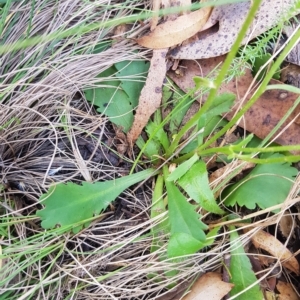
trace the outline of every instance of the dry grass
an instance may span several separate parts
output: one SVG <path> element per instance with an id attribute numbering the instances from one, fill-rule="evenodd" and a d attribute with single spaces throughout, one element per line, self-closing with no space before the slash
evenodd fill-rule
<path id="1" fill-rule="evenodd" d="M 91 54 L 96 44 L 112 35 L 113 28 L 101 28 L 82 35 L 73 35 L 61 40 L 48 41 L 17 51 L 8 52 L 1 57 L 0 88 L 1 93 L 0 116 L 0 180 L 6 187 L 1 196 L 1 237 L 0 242 L 4 256 L 0 279 L 0 299 L 153 299 L 158 295 L 163 296 L 172 283 L 190 282 L 200 273 L 216 269 L 221 265 L 223 256 L 228 250 L 228 232 L 221 232 L 214 245 L 205 252 L 192 255 L 181 261 L 159 261 L 158 256 L 166 254 L 166 248 L 150 254 L 152 237 L 149 233 L 154 224 L 163 220 L 149 220 L 149 210 L 151 205 L 152 181 L 135 190 L 129 190 L 121 195 L 108 212 L 95 218 L 91 226 L 76 235 L 64 232 L 59 228 L 45 232 L 41 229 L 39 219 L 35 217 L 35 210 L 41 208 L 38 199 L 52 183 L 59 182 L 90 180 L 97 181 L 116 177 L 128 171 L 127 165 L 116 166 L 106 158 L 96 161 L 83 153 L 80 143 L 82 139 L 107 151 L 105 143 L 111 139 L 113 132 L 105 117 L 97 114 L 92 106 L 85 101 L 82 90 L 99 82 L 97 75 L 118 61 L 138 59 L 147 52 L 134 52 L 138 47 L 129 41 L 117 42 L 114 47 L 97 54 Z M 129 14 L 135 9 L 147 7 L 147 1 L 90 1 L 74 0 L 48 1 L 38 0 L 33 3 L 27 1 L 13 2 L 3 27 L 2 37 L 5 45 L 39 35 L 49 35 L 70 28 L 76 29 L 85 24 L 120 18 Z M 297 181 L 291 199 L 296 199 L 299 186 Z M 138 22 L 132 25 L 132 32 L 142 29 Z M 173 276 L 166 276 L 164 272 L 178 270 Z M 245 235 L 243 242 L 249 241 L 249 235 Z"/>

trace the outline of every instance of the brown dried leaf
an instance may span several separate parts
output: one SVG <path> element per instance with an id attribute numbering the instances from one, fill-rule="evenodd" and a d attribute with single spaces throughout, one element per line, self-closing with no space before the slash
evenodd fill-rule
<path id="1" fill-rule="evenodd" d="M 148 122 L 150 117 L 159 107 L 161 102 L 162 94 L 162 86 L 167 72 L 165 57 L 166 57 L 167 49 L 160 50 L 154 50 L 152 58 L 150 63 L 150 67 L 149 71 L 145 85 L 142 90 L 139 100 L 139 104 L 135 115 L 133 124 L 130 130 L 127 135 L 128 143 L 132 146 Z"/>
<path id="2" fill-rule="evenodd" d="M 278 123 L 294 103 L 299 95 L 283 90 L 267 90 L 260 98 L 244 115 L 238 125 L 253 133 L 261 139 L 265 138 L 269 133 Z M 222 56 L 213 58 L 194 61 L 186 60 L 182 62 L 181 67 L 184 71 L 183 76 L 177 76 L 176 72 L 169 71 L 168 74 L 170 77 L 182 90 L 187 91 L 194 87 L 193 77 L 198 76 L 205 77 L 216 67 L 224 62 L 225 56 Z M 239 108 L 246 103 L 251 97 L 254 91 L 247 92 L 253 80 L 250 70 L 247 70 L 245 74 L 237 79 L 222 85 L 218 92 L 223 93 L 233 93 L 237 96 L 235 104 L 230 113 L 225 115 L 226 119 L 230 120 Z M 274 140 L 281 145 L 293 145 L 300 144 L 300 125 L 299 121 L 293 119 L 300 113 L 300 106 L 291 115 L 279 130 L 286 129 Z M 280 84 L 281 82 L 275 80 L 271 80 L 270 84 Z M 244 103 L 241 102 L 246 94 L 247 96 Z M 200 100 L 205 102 L 205 96 Z M 288 124 L 289 126 L 285 128 Z"/>
<path id="3" fill-rule="evenodd" d="M 280 300 L 300 300 L 300 297 L 298 296 L 293 288 L 290 283 L 283 282 L 279 280 L 276 286 L 276 287 L 280 294 L 277 299 Z"/>
<path id="4" fill-rule="evenodd" d="M 281 232 L 283 236 L 287 238 L 291 233 L 294 230 L 295 222 L 290 214 L 286 212 L 280 219 L 279 223 L 279 227 L 280 231 Z"/>
<path id="5" fill-rule="evenodd" d="M 272 235 L 262 230 L 259 230 L 255 235 L 251 237 L 252 242 L 255 247 L 258 248 L 262 249 L 266 251 L 271 254 L 279 260 L 281 261 L 283 266 L 298 275 L 299 275 L 299 265 L 297 260 L 289 250 L 278 240 Z"/>
<path id="6" fill-rule="evenodd" d="M 155 49 L 159 49 L 171 47 L 178 44 L 197 33 L 205 24 L 209 16 L 211 11 L 211 7 L 205 7 L 200 9 L 189 14 L 183 15 L 174 20 L 169 20 L 162 24 L 157 26 L 153 32 L 146 36 L 137 39 L 137 43 L 142 46 L 149 48 Z"/>
<path id="7" fill-rule="evenodd" d="M 214 300 L 219 300 L 229 293 L 229 291 L 233 288 L 234 284 L 224 282 L 221 278 L 221 274 L 217 273 L 209 272 L 200 277 L 194 284 L 190 292 L 182 300 L 201 300 L 205 299 Z"/>
<path id="8" fill-rule="evenodd" d="M 300 88 L 300 66 L 292 63 L 284 63 L 283 65 L 283 69 L 281 70 L 280 79 L 281 81 L 285 83 L 290 84 L 299 88 Z M 300 49 L 300 45 L 299 43 L 299 47 Z M 300 65 L 300 60 L 299 63 Z"/>
<path id="9" fill-rule="evenodd" d="M 202 35 L 198 33 L 198 41 L 183 46 L 179 46 L 171 51 L 171 56 L 176 59 L 196 59 L 214 57 L 222 55 L 229 52 L 241 28 L 248 13 L 252 1 L 247 1 L 238 3 L 216 6 L 213 10 L 211 15 L 207 23 L 203 29 L 206 29 L 215 24 L 219 23 L 219 30 L 213 34 L 207 36 L 204 31 Z M 272 0 L 271 5 L 269 0 L 263 0 L 261 5 L 252 24 L 249 28 L 243 40 L 242 45 L 274 26 L 286 10 L 295 3 L 295 0 Z"/>

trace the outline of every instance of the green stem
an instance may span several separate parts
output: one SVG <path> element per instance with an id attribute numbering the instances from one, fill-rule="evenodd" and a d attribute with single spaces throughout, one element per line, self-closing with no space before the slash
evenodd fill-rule
<path id="1" fill-rule="evenodd" d="M 225 147 L 216 147 L 203 150 L 197 154 L 202 156 L 206 156 L 214 154 L 219 153 L 223 154 L 232 158 L 242 159 L 249 162 L 258 163 L 262 163 L 287 162 L 285 161 L 294 162 L 299 161 L 300 156 L 291 155 L 289 156 L 284 156 L 277 161 L 270 159 L 260 159 L 252 158 L 248 155 L 239 154 L 236 152 L 251 153 L 253 156 L 256 153 L 268 153 L 283 152 L 300 151 L 300 145 L 280 146 L 274 146 L 265 148 L 261 147 L 255 148 L 243 148 L 238 145 L 230 145 Z M 174 163 L 179 164 L 185 161 L 191 157 L 191 155 L 196 153 L 192 152 L 178 158 L 173 161 Z"/>
<path id="2" fill-rule="evenodd" d="M 281 53 L 278 58 L 271 67 L 269 71 L 266 75 L 263 81 L 259 87 L 254 93 L 249 101 L 245 105 L 231 120 L 228 124 L 224 126 L 221 130 L 205 143 L 198 148 L 199 153 L 210 145 L 214 142 L 220 137 L 224 135 L 230 128 L 238 122 L 238 121 L 245 113 L 259 98 L 264 92 L 267 88 L 267 86 L 273 75 L 280 66 L 283 61 L 288 54 L 294 46 L 298 41 L 300 37 L 300 31 L 298 31 L 291 39 L 290 41 Z"/>
<path id="3" fill-rule="evenodd" d="M 237 38 L 234 43 L 231 50 L 228 54 L 214 83 L 215 88 L 212 88 L 206 101 L 199 111 L 199 112 L 194 115 L 182 128 L 178 133 L 176 137 L 170 146 L 169 150 L 166 154 L 166 158 L 170 157 L 175 150 L 178 146 L 180 140 L 185 133 L 196 124 L 199 118 L 209 109 L 213 102 L 218 90 L 222 83 L 232 62 L 236 55 L 238 51 L 240 45 L 245 35 L 253 20 L 262 0 L 257 0 L 259 1 L 254 1 L 247 17 L 239 33 Z"/>
<path id="4" fill-rule="evenodd" d="M 240 155 L 236 154 L 235 157 L 235 158 L 252 163 L 257 164 L 269 164 L 282 163 L 286 163 L 299 162 L 300 158 L 299 154 L 298 156 L 291 155 L 289 156 L 284 156 L 273 158 L 259 159 L 261 158 L 253 158 L 249 156 L 244 155 Z"/>
<path id="5" fill-rule="evenodd" d="M 152 200 L 151 215 L 151 219 L 156 217 L 165 211 L 165 207 L 163 201 L 163 188 L 164 178 L 162 175 L 158 175 L 156 180 L 155 187 L 153 193 Z"/>

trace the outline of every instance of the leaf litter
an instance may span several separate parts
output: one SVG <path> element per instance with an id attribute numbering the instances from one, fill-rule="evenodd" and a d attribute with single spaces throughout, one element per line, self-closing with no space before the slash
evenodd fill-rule
<path id="1" fill-rule="evenodd" d="M 161 103 L 162 93 L 162 87 L 165 76 L 167 70 L 166 65 L 166 58 L 167 50 L 154 50 L 153 55 L 151 59 L 149 72 L 147 77 L 146 82 L 141 92 L 139 99 L 139 104 L 136 110 L 133 123 L 127 135 L 128 140 L 131 147 L 137 139 L 148 122 L 150 117 L 159 107 Z"/>
<path id="2" fill-rule="evenodd" d="M 166 22 L 161 25 L 156 26 L 156 21 L 155 20 L 152 26 L 153 30 L 149 35 L 136 40 L 139 44 L 153 48 L 153 55 L 151 59 L 151 64 L 146 83 L 141 93 L 139 101 L 139 105 L 137 109 L 132 127 L 127 136 L 129 144 L 132 145 L 136 140 L 149 120 L 151 115 L 157 110 L 161 103 L 163 83 L 167 72 L 167 65 L 166 56 L 168 52 L 168 48 L 181 42 L 187 38 L 187 35 L 192 36 L 204 26 L 211 10 L 211 7 L 205 7 L 192 13 L 180 16 L 176 16 L 174 21 L 172 16 L 169 16 Z M 187 1 L 179 2 L 174 1 L 174 5 L 184 5 L 191 2 Z M 155 8 L 159 7 L 157 3 L 155 3 Z M 172 6 L 172 1 L 168 5 Z M 161 50 L 154 50 L 158 48 Z"/>
<path id="3" fill-rule="evenodd" d="M 211 11 L 211 7 L 205 7 L 193 12 L 180 16 L 174 20 L 170 20 L 164 23 L 157 26 L 150 34 L 137 39 L 137 43 L 142 46 L 153 49 L 158 49 L 171 47 L 181 43 L 188 38 L 200 31 L 205 24 L 209 16 Z"/>
<path id="4" fill-rule="evenodd" d="M 107 243 L 106 237 L 102 238 L 101 236 L 95 238 L 96 235 L 95 232 L 100 235 L 104 232 L 102 226 L 105 226 L 105 223 L 101 226 L 96 225 L 96 231 L 90 230 L 92 231 L 88 231 L 94 240 L 93 242 L 98 246 L 100 244 L 100 247 L 106 243 Z M 161 273 L 165 272 L 165 271 L 168 267 L 168 265 L 163 262 L 161 262 L 160 266 L 157 266 L 155 259 L 154 258 L 154 262 L 150 262 L 148 258 L 146 259 L 147 263 L 147 264 L 142 266 L 145 268 L 144 272 L 147 273 L 152 268 Z M 109 271 L 108 265 L 112 266 L 112 267 L 116 266 L 120 266 L 120 262 L 122 265 L 122 260 L 123 262 L 124 258 L 127 253 L 125 252 L 122 253 L 122 249 L 120 252 L 121 252 L 120 256 L 116 255 L 114 258 L 115 262 L 112 261 L 105 265 L 105 267 L 102 266 L 101 272 L 105 272 Z M 190 266 L 194 265 L 198 273 L 199 271 L 198 264 L 197 260 L 195 263 L 195 258 L 191 259 L 189 259 L 183 262 L 178 261 L 174 261 L 175 264 L 173 265 L 176 269 L 177 266 L 179 268 L 177 269 L 184 268 L 188 265 Z M 200 228 L 199 232 L 195 233 L 196 232 L 192 232 L 191 235 L 197 237 L 198 239 L 200 234 L 201 235 L 200 239 L 202 239 L 201 231 L 205 229 L 205 224 L 200 222 L 195 218 L 196 214 L 196 211 L 194 214 L 194 218 L 190 220 L 185 220 L 186 223 L 191 222 L 197 223 L 197 224 L 196 228 Z M 138 281 L 134 281 L 135 286 L 134 288 L 131 284 L 130 288 L 132 289 L 136 288 L 136 290 L 140 289 L 140 273 L 136 271 L 134 267 L 130 266 L 129 265 L 127 271 L 130 273 L 132 277 L 139 277 Z M 88 267 L 88 272 L 92 272 L 94 277 L 95 276 L 99 276 L 99 272 L 97 273 L 95 269 L 97 267 L 91 268 L 90 265 L 90 261 L 85 257 L 80 257 L 80 264 L 85 265 L 83 266 Z M 218 280 L 219 285 L 221 285 L 221 282 L 225 283 L 224 284 L 224 289 L 221 288 L 222 291 L 220 293 L 215 299 L 220 299 L 226 294 L 225 291 L 231 290 L 232 284 L 228 283 L 222 281 Z M 215 262 L 212 258 L 212 260 L 208 260 L 207 262 L 203 261 L 201 261 L 201 267 L 205 269 L 209 269 L 213 264 L 217 265 L 219 261 L 216 258 Z M 243 254 L 239 261 L 240 263 L 243 259 L 243 263 L 247 260 L 246 257 L 245 252 L 243 252 L 242 245 L 239 249 L 239 256 L 241 253 Z M 173 223 L 173 230 L 178 234 L 186 234 L 186 232 L 182 232 L 182 229 L 177 226 Z M 98 263 L 101 264 L 101 262 L 108 258 L 108 257 L 104 255 L 99 258 L 98 256 L 98 261 L 94 259 L 93 263 L 94 265 Z M 53 223 L 48 226 L 52 227 L 58 224 L 59 224 L 59 219 L 55 219 L 55 214 L 53 214 L 53 220 L 49 221 Z M 251 278 L 254 283 L 256 279 L 255 276 L 253 277 L 250 268 L 252 268 L 251 267 L 248 261 L 247 264 L 247 272 L 251 272 L 247 274 L 251 274 L 252 278 Z M 136 265 L 138 265 L 142 262 L 141 261 L 135 257 L 130 258 L 133 266 L 136 262 Z M 92 209 L 94 209 L 99 210 L 99 205 L 102 205 L 100 209 L 101 210 L 102 209 L 108 204 L 107 202 L 104 206 L 100 203 L 94 203 L 96 207 Z M 212 289 L 208 295 L 208 297 L 212 297 L 212 293 L 219 291 L 219 288 L 216 287 Z M 84 187 L 85 183 L 81 186 L 76 186 L 75 192 L 80 190 Z M 150 112 L 155 107 L 157 107 L 157 101 L 152 105 L 150 105 Z M 135 133 L 134 132 L 133 138 L 130 138 L 131 142 L 134 141 L 139 134 Z M 123 240 L 121 239 L 116 242 L 119 243 L 128 243 L 128 240 Z M 82 193 L 78 192 L 80 193 L 75 193 L 74 198 L 75 199 L 79 197 L 77 196 L 82 196 Z M 119 229 L 120 229 L 118 223 L 116 227 L 112 226 L 117 233 Z M 120 274 L 120 276 L 116 274 L 117 278 L 119 276 L 120 283 L 121 281 L 121 276 L 124 276 L 121 271 L 116 273 L 121 273 Z M 136 243 L 135 237 L 132 237 L 129 243 Z M 196 291 L 196 293 L 199 297 L 203 291 L 201 288 L 200 291 Z M 80 237 L 86 240 L 88 237 L 84 234 L 80 236 Z M 169 184 L 169 189 L 174 190 L 174 188 L 173 184 Z M 158 85 L 153 84 L 150 90 L 153 94 L 153 86 L 158 87 Z M 214 277 L 215 281 L 217 281 L 216 277 L 220 278 L 220 273 L 215 273 L 218 275 Z M 132 293 L 127 295 L 128 296 L 122 294 L 123 297 L 132 297 Z M 201 277 L 203 281 L 210 276 L 205 276 Z M 83 274 L 79 275 L 79 273 L 75 273 L 76 277 L 81 277 L 82 275 Z M 147 231 L 150 227 L 146 228 L 143 228 L 144 232 L 148 232 Z M 117 290 L 117 285 L 115 284 L 110 285 L 113 286 L 115 290 L 116 288 Z M 299 268 L 294 268 L 296 269 L 291 270 L 296 273 Z M 73 249 L 69 253 L 70 257 L 72 257 L 73 253 L 72 254 Z M 114 292 L 116 291 L 112 290 L 107 294 L 116 293 Z M 162 82 L 161 77 L 159 77 L 158 83 Z M 75 242 L 79 245 L 81 245 L 80 241 L 79 240 Z M 92 249 L 94 248 L 95 244 L 91 243 L 92 247 Z M 168 288 L 168 283 L 166 283 L 164 287 Z M 233 268 L 233 271 L 237 271 L 238 268 Z M 140 252 L 143 257 L 143 253 L 144 249 Z M 212 197 L 212 196 L 211 192 L 208 196 L 208 197 Z M 105 246 L 101 249 L 105 252 Z M 150 117 L 150 113 L 149 116 L 145 116 L 145 118 L 149 118 Z M 130 225 L 130 223 L 123 222 L 127 224 L 125 225 Z M 98 294 L 103 291 L 98 290 Z M 98 242 L 98 244 L 95 242 L 98 238 Z M 232 251 L 231 255 L 232 254 L 237 254 Z M 153 295 L 154 294 L 150 295 L 150 300 Z M 107 183 L 109 184 L 114 181 L 113 180 L 110 182 Z M 189 203 L 186 200 L 185 198 L 185 202 L 185 203 Z M 68 265 L 63 266 L 67 268 L 68 268 Z M 136 293 L 139 297 L 141 294 Z M 122 192 L 119 188 L 118 192 Z M 103 191 L 99 190 L 101 191 L 96 191 L 101 193 Z M 124 234 L 128 234 L 127 230 Z M 178 256 L 177 252 L 174 256 Z M 71 272 L 72 276 L 75 274 Z M 125 90 L 123 85 L 122 89 Z M 79 227 L 75 230 L 78 231 Z M 157 25 L 153 25 L 154 28 Z M 165 63 L 163 67 L 164 69 L 165 67 Z M 129 125 L 127 125 L 127 128 L 129 128 Z M 233 237 L 237 239 L 237 236 Z M 198 254 L 195 254 L 196 258 Z M 205 184 L 208 185 L 207 181 Z M 126 210 L 125 208 L 125 213 L 127 213 Z M 257 295 L 259 292 L 256 291 Z M 153 74 L 152 78 L 155 76 Z M 207 197 L 207 192 L 205 196 Z M 142 227 L 145 226 L 146 225 L 142 225 Z M 294 267 L 289 267 L 290 269 Z M 240 275 L 242 276 L 245 275 L 245 274 Z M 74 187 L 74 185 L 72 186 L 70 187 Z M 135 251 L 133 250 L 133 252 L 137 252 Z M 95 255 L 99 255 L 98 253 Z M 179 253 L 179 255 L 181 254 L 183 253 Z M 150 268 L 146 268 L 150 266 Z M 210 273 L 207 274 L 211 275 Z M 193 291 L 195 291 L 194 288 Z M 151 68 L 150 71 L 151 73 Z M 157 284 L 156 287 L 157 289 Z M 243 288 L 245 287 L 244 285 Z M 93 294 L 94 296 L 94 291 Z"/>
<path id="5" fill-rule="evenodd" d="M 240 30 L 249 11 L 251 2 L 246 1 L 244 2 L 236 3 L 232 4 L 215 6 L 209 19 L 204 29 L 206 29 L 218 23 L 218 31 L 208 35 L 204 32 L 202 38 L 200 33 L 195 41 L 187 45 L 179 46 L 171 51 L 171 56 L 175 59 L 198 59 L 216 57 L 229 52 Z M 272 6 L 269 0 L 263 0 L 260 7 L 252 24 L 243 40 L 242 45 L 248 42 L 269 29 L 274 26 L 283 13 L 296 2 L 295 0 L 271 0 Z"/>
<path id="6" fill-rule="evenodd" d="M 284 267 L 298 275 L 300 271 L 298 262 L 294 255 L 288 250 L 286 246 L 281 243 L 278 239 L 272 235 L 262 230 L 258 230 L 251 238 L 252 242 L 255 247 L 258 248 L 262 249 L 273 255 L 273 257 L 277 259 L 281 262 Z"/>
<path id="7" fill-rule="evenodd" d="M 244 114 L 242 119 L 238 123 L 238 125 L 253 133 L 263 140 L 275 127 L 293 105 L 299 96 L 293 92 L 277 89 L 266 91 L 254 105 Z M 181 66 L 184 71 L 184 76 L 177 76 L 175 71 L 170 70 L 168 74 L 181 89 L 185 91 L 189 91 L 194 86 L 193 79 L 196 76 L 204 77 L 209 75 L 212 69 L 219 68 L 226 57 L 222 56 L 221 57 L 205 59 L 196 61 L 187 60 L 182 62 Z M 233 81 L 227 83 L 223 83 L 219 90 L 220 93 L 228 92 L 232 92 L 237 95 L 236 102 L 230 113 L 224 115 L 226 119 L 230 120 L 235 114 L 251 97 L 254 92 L 252 85 L 254 79 L 249 69 L 245 69 L 245 74 Z M 273 140 L 282 145 L 293 145 L 300 144 L 300 127 L 295 119 L 300 109 L 297 107 L 287 120 L 282 124 L 281 129 L 285 129 L 279 134 Z M 270 84 L 283 84 L 275 80 L 271 80 Z M 202 96 L 198 101 L 205 102 L 205 96 Z M 259 128 L 256 124 L 260 124 Z"/>

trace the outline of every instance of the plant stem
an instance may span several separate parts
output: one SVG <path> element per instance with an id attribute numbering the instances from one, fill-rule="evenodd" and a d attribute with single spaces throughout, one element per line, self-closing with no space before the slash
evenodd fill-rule
<path id="1" fill-rule="evenodd" d="M 271 67 L 258 89 L 254 93 L 251 98 L 239 112 L 231 120 L 228 124 L 224 126 L 221 130 L 205 143 L 197 149 L 198 153 L 201 153 L 201 150 L 205 149 L 220 137 L 226 133 L 230 128 L 238 122 L 238 121 L 245 113 L 259 98 L 265 91 L 269 82 L 272 78 L 273 75 L 280 66 L 283 61 L 288 54 L 294 46 L 298 41 L 300 37 L 300 31 L 298 31 L 291 39 L 290 41 L 281 53 L 278 58 Z"/>
<path id="2" fill-rule="evenodd" d="M 167 158 L 170 157 L 177 147 L 183 135 L 191 128 L 195 125 L 200 117 L 209 109 L 213 102 L 218 90 L 222 83 L 232 62 L 236 55 L 238 51 L 240 45 L 245 35 L 253 20 L 262 0 L 260 0 L 251 2 L 253 3 L 248 15 L 240 31 L 237 38 L 234 43 L 231 50 L 228 54 L 214 83 L 215 88 L 211 89 L 208 97 L 204 105 L 200 108 L 199 112 L 194 115 L 183 127 L 179 132 L 174 140 L 171 144 L 169 150 L 166 155 Z"/>

